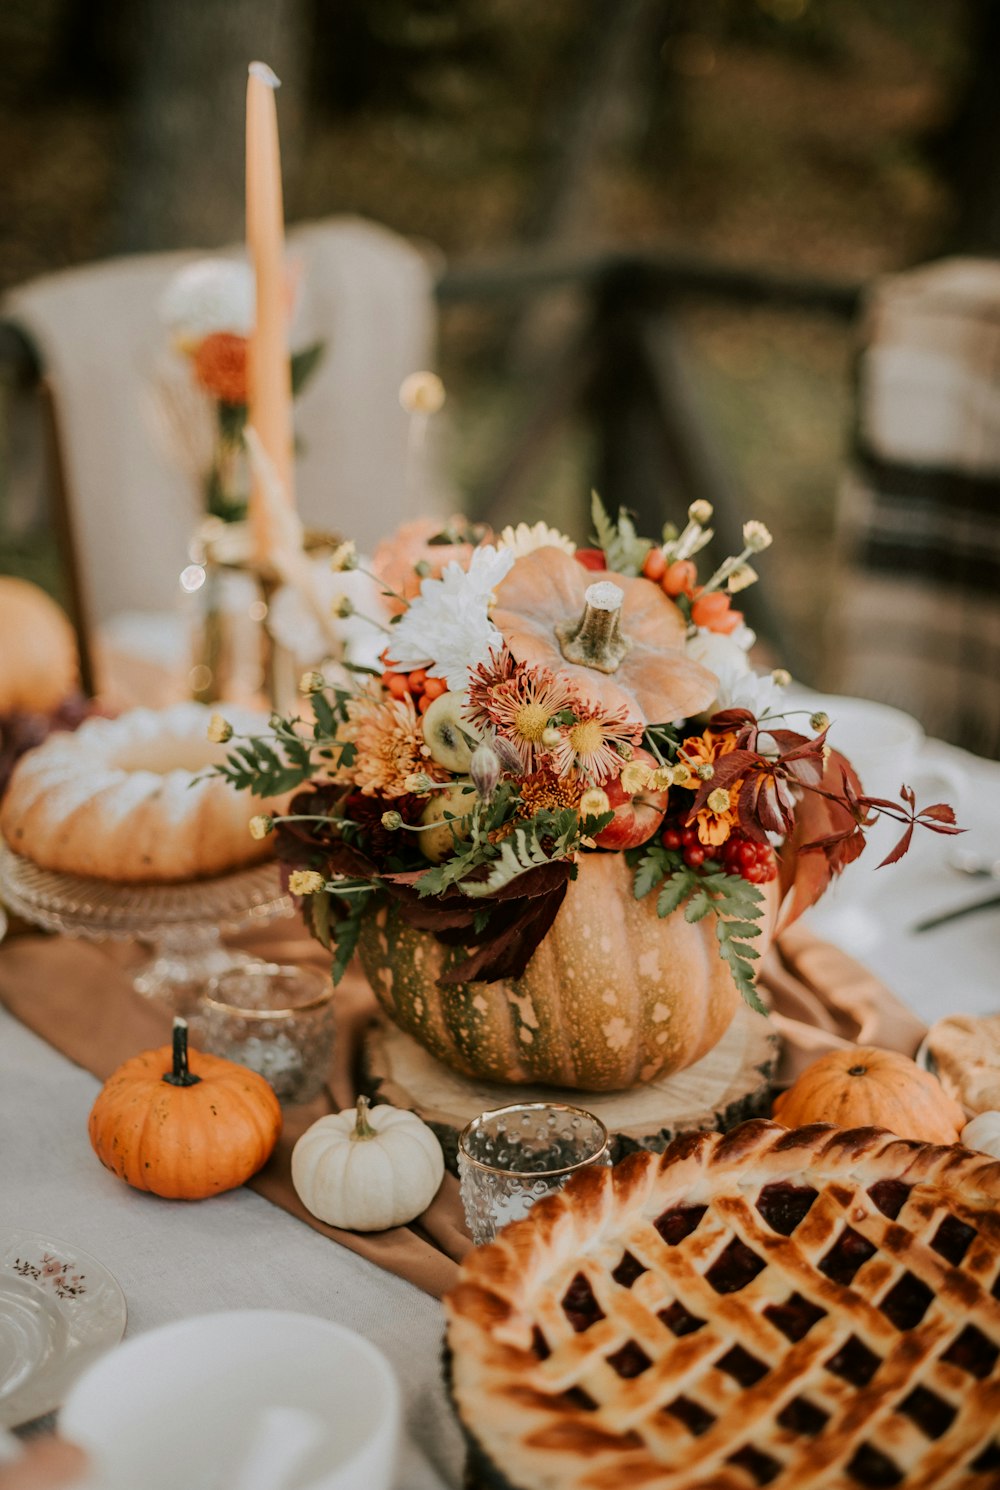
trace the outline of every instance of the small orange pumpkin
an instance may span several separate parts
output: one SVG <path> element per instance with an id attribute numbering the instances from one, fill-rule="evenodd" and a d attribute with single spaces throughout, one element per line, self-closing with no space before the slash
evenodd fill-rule
<path id="1" fill-rule="evenodd" d="M 937 1079 L 900 1052 L 868 1047 L 832 1051 L 811 1064 L 788 1090 L 777 1097 L 772 1110 L 775 1119 L 790 1129 L 815 1123 L 831 1123 L 846 1128 L 874 1126 L 884 1128 L 903 1138 L 941 1144 L 955 1144 L 966 1119 L 960 1106 L 945 1091 Z"/>
<path id="2" fill-rule="evenodd" d="M 88 1128 L 91 1144 L 103 1164 L 131 1186 L 171 1199 L 201 1199 L 239 1186 L 261 1168 L 275 1147 L 282 1126 L 281 1109 L 272 1089 L 264 1078 L 239 1064 L 205 1053 L 187 1050 L 187 1021 L 175 1018 L 172 1046 L 146 1051 L 123 1063 L 106 1082 L 91 1111 Z"/>
<path id="3" fill-rule="evenodd" d="M 649 580 L 589 569 L 554 546 L 544 546 L 518 559 L 499 587 L 492 619 L 516 660 L 552 670 L 571 682 L 587 700 L 614 712 L 624 708 L 629 718 L 659 723 L 700 712 L 711 703 L 718 688 L 718 678 L 685 654 L 686 622 L 677 605 Z M 587 593 L 614 586 L 620 602 L 608 609 L 607 598 L 593 606 Z"/>

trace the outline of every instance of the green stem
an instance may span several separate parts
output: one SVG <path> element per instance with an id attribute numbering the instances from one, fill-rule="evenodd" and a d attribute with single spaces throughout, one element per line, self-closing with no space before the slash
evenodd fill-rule
<path id="1" fill-rule="evenodd" d="M 377 1136 L 377 1131 L 368 1121 L 368 1114 L 370 1106 L 369 1100 L 366 1095 L 361 1095 L 357 1098 L 356 1107 L 356 1123 L 351 1138 L 356 1141 L 367 1141 Z"/>
<path id="2" fill-rule="evenodd" d="M 555 630 L 563 657 L 569 662 L 609 674 L 616 672 L 633 643 L 621 630 L 621 610 L 624 593 L 610 581 L 591 584 L 585 593 L 585 608 L 578 622 L 560 623 Z"/>
<path id="3" fill-rule="evenodd" d="M 188 1063 L 188 1024 L 183 1018 L 175 1017 L 173 1024 L 172 1041 L 173 1062 L 171 1071 L 164 1073 L 163 1080 L 169 1084 L 179 1087 L 190 1087 L 200 1082 L 201 1078 L 190 1071 Z"/>

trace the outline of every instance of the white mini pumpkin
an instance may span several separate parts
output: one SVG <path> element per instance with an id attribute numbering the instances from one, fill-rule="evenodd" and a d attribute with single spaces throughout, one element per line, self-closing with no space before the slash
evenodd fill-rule
<path id="1" fill-rule="evenodd" d="M 1000 1112 L 988 1110 L 979 1114 L 966 1125 L 961 1134 L 961 1142 L 966 1147 L 1000 1159 Z"/>
<path id="2" fill-rule="evenodd" d="M 292 1181 L 298 1195 L 311 1214 L 330 1225 L 353 1231 L 378 1231 L 408 1223 L 425 1210 L 437 1192 L 445 1171 L 442 1148 L 430 1128 L 411 1112 L 380 1104 L 371 1109 L 367 1097 L 361 1096 L 355 1109 L 320 1118 L 296 1141 L 291 1160 Z"/>

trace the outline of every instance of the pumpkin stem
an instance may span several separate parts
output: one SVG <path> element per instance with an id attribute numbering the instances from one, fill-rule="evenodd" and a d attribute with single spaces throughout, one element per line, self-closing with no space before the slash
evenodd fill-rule
<path id="1" fill-rule="evenodd" d="M 162 1079 L 169 1084 L 180 1087 L 189 1087 L 200 1082 L 201 1078 L 189 1070 L 188 1062 L 188 1021 L 176 1016 L 173 1023 L 173 1061 L 172 1070 L 165 1073 Z"/>
<path id="2" fill-rule="evenodd" d="M 354 1131 L 351 1137 L 355 1140 L 367 1140 L 376 1137 L 376 1130 L 367 1120 L 370 1103 L 367 1096 L 361 1095 L 357 1098 L 356 1107 L 356 1123 Z"/>
<path id="3" fill-rule="evenodd" d="M 555 627 L 563 657 L 568 661 L 609 674 L 616 672 L 633 643 L 621 631 L 621 611 L 624 595 L 622 589 L 610 581 L 599 581 L 589 586 L 584 594 L 585 606 L 580 621 L 563 623 Z"/>

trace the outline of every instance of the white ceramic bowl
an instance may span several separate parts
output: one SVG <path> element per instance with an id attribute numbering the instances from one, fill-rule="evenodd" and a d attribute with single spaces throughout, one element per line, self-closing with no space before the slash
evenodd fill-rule
<path id="1" fill-rule="evenodd" d="M 99 1490 L 205 1490 L 209 1487 L 275 1487 L 288 1483 L 317 1490 L 390 1490 L 395 1469 L 401 1411 L 398 1384 L 389 1363 L 371 1343 L 345 1327 L 303 1314 L 261 1309 L 202 1315 L 144 1333 L 105 1355 L 79 1379 L 65 1402 L 58 1421 L 61 1433 L 90 1451 Z"/>

